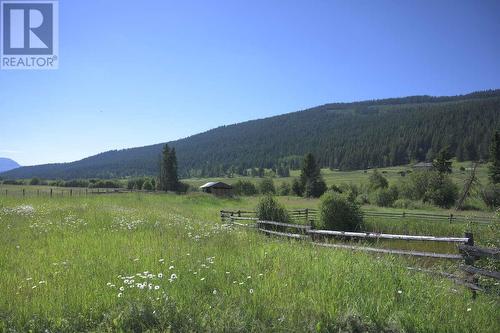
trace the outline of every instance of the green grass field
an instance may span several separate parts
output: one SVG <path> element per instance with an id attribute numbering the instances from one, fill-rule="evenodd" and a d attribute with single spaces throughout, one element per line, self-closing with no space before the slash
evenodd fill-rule
<path id="1" fill-rule="evenodd" d="M 321 172 L 328 186 L 335 184 L 337 185 L 345 183 L 359 184 L 368 183 L 368 179 L 373 170 L 342 171 L 326 169 L 322 169 Z M 257 184 L 261 178 L 251 177 L 236 176 L 232 178 L 217 177 L 211 178 L 196 178 L 184 179 L 183 181 L 195 187 L 200 186 L 210 181 L 223 181 L 229 183 L 233 183 L 239 180 L 248 180 Z M 471 162 L 455 162 L 453 164 L 453 173 L 450 175 L 457 185 L 462 188 L 465 180 L 469 173 L 468 168 L 471 168 Z M 396 182 L 402 178 L 400 172 L 405 171 L 412 170 L 412 166 L 399 166 L 397 167 L 382 168 L 378 169 L 388 179 L 390 183 Z M 482 184 L 487 184 L 487 165 L 481 164 L 477 169 L 477 176 Z M 292 170 L 290 176 L 291 177 L 277 178 L 274 179 L 276 186 L 284 182 L 291 182 L 294 178 L 299 177 L 300 170 Z M 467 171 L 460 171 L 461 166 Z"/>
<path id="2" fill-rule="evenodd" d="M 482 294 L 474 301 L 469 290 L 457 286 L 448 280 L 408 271 L 406 266 L 419 266 L 421 262 L 406 258 L 374 255 L 314 247 L 307 243 L 270 238 L 250 230 L 237 229 L 220 223 L 219 209 L 252 209 L 255 205 L 257 198 L 233 199 L 220 199 L 200 194 L 192 194 L 184 196 L 133 193 L 80 197 L 26 198 L 0 197 L 0 331 L 64 332 L 77 331 L 190 331 L 365 332 L 500 332 L 499 301 L 497 297 Z M 295 198 L 280 198 L 289 207 L 314 207 L 318 201 Z M 378 221 L 378 228 L 400 230 L 396 222 Z M 461 234 L 463 226 L 443 226 L 441 232 Z"/>

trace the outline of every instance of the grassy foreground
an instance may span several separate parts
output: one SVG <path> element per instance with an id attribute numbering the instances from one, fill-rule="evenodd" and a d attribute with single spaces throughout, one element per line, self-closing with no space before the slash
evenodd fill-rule
<path id="1" fill-rule="evenodd" d="M 408 259 L 388 256 L 378 257 L 360 253 L 319 248 L 303 243 L 272 239 L 248 230 L 234 229 L 219 222 L 218 210 L 253 207 L 254 199 L 220 199 L 198 194 L 184 196 L 139 194 L 135 193 L 74 198 L 0 198 L 0 331 L 145 331 L 281 331 L 285 332 L 322 331 L 455 332 L 500 332 L 499 298 L 481 295 L 474 301 L 469 292 L 445 280 L 407 271 Z"/>

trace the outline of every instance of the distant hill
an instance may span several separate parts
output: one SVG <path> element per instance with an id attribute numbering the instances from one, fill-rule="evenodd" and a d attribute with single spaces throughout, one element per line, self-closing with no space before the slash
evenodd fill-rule
<path id="1" fill-rule="evenodd" d="M 20 167 L 20 165 L 16 162 L 13 160 L 8 158 L 4 158 L 0 157 L 0 173 L 3 172 L 7 171 Z"/>
<path id="2" fill-rule="evenodd" d="M 274 168 L 280 165 L 297 166 L 301 156 L 308 152 L 314 153 L 322 166 L 347 170 L 403 165 L 413 161 L 431 160 L 443 146 L 448 146 L 459 161 L 468 160 L 487 159 L 492 132 L 500 123 L 500 90 L 490 90 L 466 95 L 447 97 L 418 96 L 348 103 L 333 103 L 298 112 L 221 127 L 169 143 L 176 148 L 181 176 L 215 176 L 252 167 Z M 159 155 L 163 144 L 102 153 L 79 161 L 61 164 L 51 164 L 19 168 L 0 175 L 5 178 L 29 178 L 36 176 L 49 179 L 100 178 L 109 178 L 142 175 L 153 175 L 157 173 Z"/>

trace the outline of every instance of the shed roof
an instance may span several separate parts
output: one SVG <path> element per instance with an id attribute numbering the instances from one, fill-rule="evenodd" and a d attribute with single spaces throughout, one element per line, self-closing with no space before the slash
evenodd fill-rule
<path id="1" fill-rule="evenodd" d="M 232 186 L 222 182 L 209 182 L 201 186 L 199 187 L 201 188 L 213 188 L 228 189 L 232 189 Z"/>
<path id="2" fill-rule="evenodd" d="M 433 167 L 433 163 L 429 162 L 420 162 L 412 166 L 415 167 L 424 167 L 428 168 Z"/>

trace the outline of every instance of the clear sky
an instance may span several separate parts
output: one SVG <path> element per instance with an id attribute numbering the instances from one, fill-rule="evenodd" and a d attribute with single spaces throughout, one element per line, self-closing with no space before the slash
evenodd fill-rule
<path id="1" fill-rule="evenodd" d="M 102 0 L 60 0 L 60 69 L 55 71 L 0 71 L 0 156 L 12 158 L 24 165 L 71 161 L 104 151 L 164 142 L 184 137 L 222 125 L 294 111 L 326 103 L 422 94 L 453 95 L 500 87 L 500 1 L 414 0 L 319 1 L 263 0 L 240 1 Z"/>

